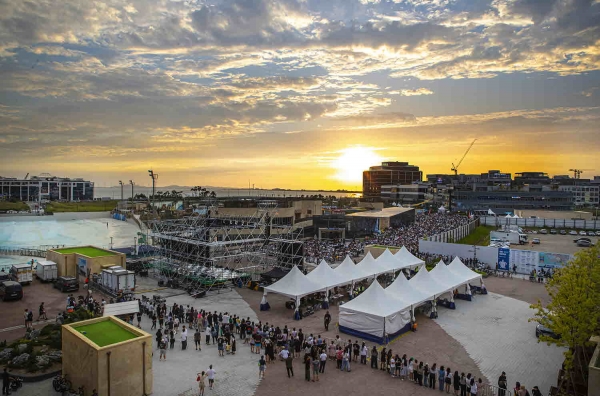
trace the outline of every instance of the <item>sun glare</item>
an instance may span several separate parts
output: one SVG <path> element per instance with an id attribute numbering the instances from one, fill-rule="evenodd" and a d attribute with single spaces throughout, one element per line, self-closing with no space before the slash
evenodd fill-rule
<path id="1" fill-rule="evenodd" d="M 348 183 L 358 182 L 362 182 L 362 172 L 372 166 L 380 164 L 382 159 L 376 152 L 374 148 L 359 146 L 352 146 L 339 151 L 339 155 L 332 163 L 332 167 L 336 169 L 335 179 Z"/>

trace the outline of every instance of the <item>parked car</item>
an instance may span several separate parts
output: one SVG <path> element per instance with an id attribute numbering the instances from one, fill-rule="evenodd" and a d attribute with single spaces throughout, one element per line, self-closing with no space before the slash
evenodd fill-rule
<path id="1" fill-rule="evenodd" d="M 578 241 L 577 244 L 578 247 L 589 247 L 593 245 L 590 241 L 581 239 L 581 240 Z"/>
<path id="2" fill-rule="evenodd" d="M 568 232 L 570 233 L 568 234 L 573 235 L 577 235 L 577 232 L 574 230 L 572 230 Z"/>
<path id="3" fill-rule="evenodd" d="M 533 238 L 532 240 L 532 244 L 540 244 L 540 239 L 538 238 Z"/>
<path id="4" fill-rule="evenodd" d="M 557 234 L 557 230 L 555 229 L 551 229 L 550 232 L 550 234 Z"/>
<path id="5" fill-rule="evenodd" d="M 548 336 L 555 339 L 559 339 L 561 337 L 555 333 L 550 329 L 546 327 L 539 323 L 536 327 L 535 334 L 538 339 L 541 335 Z"/>
<path id="6" fill-rule="evenodd" d="M 559 231 L 560 235 L 566 235 L 567 234 L 566 230 L 561 230 Z"/>
<path id="7" fill-rule="evenodd" d="M 591 239 L 586 237 L 582 237 L 574 239 L 574 243 L 576 243 L 582 240 L 586 241 L 591 243 Z"/>
<path id="8" fill-rule="evenodd" d="M 19 300 L 23 298 L 23 289 L 21 284 L 17 282 L 13 281 L 4 281 L 0 283 L 0 297 L 2 301 L 15 300 Z"/>
<path id="9" fill-rule="evenodd" d="M 56 282 L 54 283 L 54 287 L 58 289 L 62 292 L 71 291 L 78 291 L 79 289 L 79 284 L 77 279 L 73 277 L 67 276 L 62 276 L 57 278 Z"/>
<path id="10" fill-rule="evenodd" d="M 593 231 L 588 231 L 587 234 L 589 236 L 596 236 L 596 233 Z"/>
<path id="11" fill-rule="evenodd" d="M 600 231 L 596 231 L 596 236 L 600 236 Z"/>
<path id="12" fill-rule="evenodd" d="M 545 229 L 541 229 L 540 232 L 540 234 L 546 234 L 549 232 Z"/>
<path id="13" fill-rule="evenodd" d="M 587 235 L 586 231 L 581 231 L 580 230 L 579 235 L 583 236 L 586 236 Z"/>

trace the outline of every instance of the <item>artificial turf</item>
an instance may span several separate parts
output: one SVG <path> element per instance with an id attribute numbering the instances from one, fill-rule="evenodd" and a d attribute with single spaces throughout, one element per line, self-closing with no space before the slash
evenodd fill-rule
<path id="1" fill-rule="evenodd" d="M 93 324 L 74 327 L 74 329 L 82 334 L 100 347 L 114 344 L 139 337 L 137 335 L 121 327 L 109 320 L 98 322 Z"/>
<path id="2" fill-rule="evenodd" d="M 116 254 L 114 253 L 96 248 L 92 247 L 75 247 L 73 248 L 69 248 L 55 249 L 56 252 L 63 254 L 67 254 L 76 253 L 84 255 L 90 257 L 95 257 L 112 256 Z"/>

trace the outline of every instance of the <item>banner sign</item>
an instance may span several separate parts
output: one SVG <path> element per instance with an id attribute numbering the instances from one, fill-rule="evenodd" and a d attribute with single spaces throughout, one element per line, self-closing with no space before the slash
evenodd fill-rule
<path id="1" fill-rule="evenodd" d="M 561 267 L 565 266 L 570 259 L 571 259 L 571 255 L 567 254 L 540 252 L 539 255 L 539 268 L 554 268 Z"/>
<path id="2" fill-rule="evenodd" d="M 499 248 L 498 251 L 498 269 L 504 271 L 510 271 L 510 256 L 511 250 L 508 248 Z"/>

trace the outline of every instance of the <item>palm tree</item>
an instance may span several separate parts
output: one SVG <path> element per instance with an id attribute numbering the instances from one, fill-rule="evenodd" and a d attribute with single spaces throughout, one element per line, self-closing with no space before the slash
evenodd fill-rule
<path id="1" fill-rule="evenodd" d="M 216 198 L 217 195 L 215 191 L 211 191 L 210 193 L 210 197 L 212 198 Z"/>

